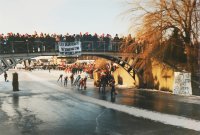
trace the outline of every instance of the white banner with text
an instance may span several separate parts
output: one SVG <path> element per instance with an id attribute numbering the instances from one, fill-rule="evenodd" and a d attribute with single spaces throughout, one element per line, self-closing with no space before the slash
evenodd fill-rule
<path id="1" fill-rule="evenodd" d="M 174 83 L 173 90 L 173 94 L 182 95 L 192 95 L 191 79 L 191 73 L 175 72 L 174 73 Z"/>

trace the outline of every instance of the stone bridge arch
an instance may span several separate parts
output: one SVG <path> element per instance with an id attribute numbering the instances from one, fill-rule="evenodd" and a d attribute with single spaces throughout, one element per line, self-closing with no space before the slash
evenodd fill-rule
<path id="1" fill-rule="evenodd" d="M 28 60 L 34 57 L 21 58 L 17 58 L 9 57 L 11 58 L 4 57 L 6 58 L 0 58 L 0 74 L 4 73 L 6 71 L 15 66 L 23 61 Z"/>
<path id="2" fill-rule="evenodd" d="M 137 77 L 139 82 L 136 82 L 140 85 L 138 86 L 141 87 L 143 86 L 143 81 L 142 76 L 139 71 L 139 70 L 134 67 L 134 61 L 131 65 L 128 60 L 130 57 L 134 57 L 133 54 L 120 53 L 104 52 L 83 52 L 79 54 L 74 56 L 74 57 L 84 56 L 94 56 L 106 59 L 118 64 L 120 66 L 135 80 L 136 80 L 136 75 Z M 58 56 L 58 53 L 54 52 L 55 53 L 41 53 L 23 54 L 11 54 L 1 55 L 0 58 L 0 74 L 2 74 L 3 73 L 17 64 L 25 60 L 26 60 L 39 56 Z M 68 57 L 73 57 L 73 56 L 65 56 Z M 135 61 L 138 58 L 134 58 Z M 135 57 L 137 57 L 136 55 Z"/>
<path id="3" fill-rule="evenodd" d="M 100 54 L 88 53 L 82 54 L 84 57 L 84 55 L 87 56 L 95 56 L 97 57 L 106 59 L 111 61 L 117 64 L 123 68 L 132 78 L 133 79 L 136 81 L 136 77 L 138 78 L 137 81 L 139 82 L 137 82 L 139 86 L 137 87 L 142 87 L 143 85 L 143 80 L 141 75 L 139 71 L 138 73 L 138 70 L 136 68 L 135 69 L 133 65 L 130 65 L 128 61 L 129 57 L 126 53 L 126 55 L 108 55 L 104 53 Z"/>

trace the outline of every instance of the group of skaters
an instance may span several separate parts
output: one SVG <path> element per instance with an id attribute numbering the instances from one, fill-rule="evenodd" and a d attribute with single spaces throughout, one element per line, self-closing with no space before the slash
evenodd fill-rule
<path id="1" fill-rule="evenodd" d="M 92 64 L 74 64 L 66 67 L 65 72 L 69 75 L 63 76 L 63 74 L 60 74 L 59 78 L 58 78 L 57 82 L 61 81 L 65 87 L 67 86 L 69 81 L 70 81 L 71 86 L 77 86 L 79 90 L 80 89 L 84 89 L 84 91 L 87 87 L 87 81 L 88 75 L 93 74 L 94 69 L 94 65 Z M 106 92 L 106 87 L 110 87 L 111 88 L 110 93 L 111 91 L 111 96 L 115 96 L 117 94 L 115 88 L 115 80 L 113 74 L 112 76 L 112 72 L 114 72 L 116 68 L 115 65 L 111 64 L 110 68 L 109 66 L 105 68 L 99 69 L 96 70 L 98 75 L 98 81 L 97 79 L 98 85 L 97 85 L 99 92 L 100 93 L 105 94 Z"/>
<path id="2" fill-rule="evenodd" d="M 99 89 L 99 94 L 100 92 L 104 94 L 105 94 L 106 88 L 108 86 L 112 87 L 111 88 L 111 92 L 110 90 L 111 94 L 111 97 L 115 96 L 117 94 L 116 92 L 115 85 L 115 81 L 114 76 L 111 74 L 112 73 L 107 70 L 100 70 L 100 77 L 98 81 L 99 85 L 98 83 Z"/>
<path id="3" fill-rule="evenodd" d="M 87 82 L 86 84 L 87 80 L 88 77 L 87 74 L 78 74 L 76 78 L 75 79 L 75 75 L 73 72 L 70 76 L 66 75 L 64 78 L 64 83 L 63 80 L 63 74 L 60 74 L 59 78 L 58 78 L 57 82 L 61 81 L 62 84 L 63 82 L 64 87 L 67 87 L 68 83 L 68 80 L 70 80 L 71 87 L 72 86 L 77 86 L 79 90 L 80 88 L 82 91 L 82 89 L 86 90 L 87 86 L 86 87 Z"/>

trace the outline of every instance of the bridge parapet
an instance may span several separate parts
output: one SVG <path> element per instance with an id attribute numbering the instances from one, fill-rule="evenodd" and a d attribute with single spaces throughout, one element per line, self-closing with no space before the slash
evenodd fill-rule
<path id="1" fill-rule="evenodd" d="M 39 40 L 35 41 L 31 41 L 25 40 L 27 41 L 11 41 L 4 43 L 6 42 L 0 42 L 0 54 L 15 54 L 26 53 L 30 53 L 53 52 L 60 52 L 61 55 L 69 55 L 82 52 L 119 52 L 122 43 L 120 42 L 116 42 L 112 41 L 108 42 L 102 41 L 84 41 L 66 42 L 42 41 Z"/>
<path id="2" fill-rule="evenodd" d="M 133 53 L 124 53 L 120 52 L 120 42 L 110 42 L 107 45 L 105 41 L 96 41 L 98 42 L 90 41 L 86 41 L 82 42 L 78 41 L 76 42 L 58 42 L 58 50 L 59 54 L 57 55 L 64 56 L 75 56 L 77 57 L 81 55 L 93 55 L 91 56 L 100 55 L 106 55 L 116 57 L 133 57 L 136 55 Z"/>
<path id="3" fill-rule="evenodd" d="M 9 42 L 6 44 L 0 44 L 0 74 L 12 67 L 16 65 L 18 63 L 23 60 L 29 59 L 33 57 L 42 56 L 55 56 L 60 55 L 58 56 L 74 57 L 78 57 L 81 55 L 89 55 L 101 57 L 108 59 L 117 63 L 121 65 L 126 70 L 130 73 L 131 73 L 133 78 L 136 70 L 130 66 L 127 61 L 127 59 L 123 60 L 123 58 L 131 57 L 135 57 L 133 53 L 121 53 L 120 51 L 120 47 L 121 43 L 119 42 L 110 42 L 100 41 L 92 42 L 94 41 L 74 42 L 49 42 L 33 41 L 35 42 L 27 41 L 15 41 L 13 42 Z"/>
<path id="4" fill-rule="evenodd" d="M 104 41 L 87 41 L 79 42 L 81 41 L 76 41 L 74 42 L 58 42 L 58 46 L 60 54 L 61 55 L 71 55 L 84 52 L 119 52 L 120 50 L 121 43 L 119 42 L 110 42 L 108 43 Z"/>
<path id="5" fill-rule="evenodd" d="M 4 43 L 5 42 L 0 42 L 0 53 L 1 55 L 8 54 L 17 54 L 28 53 L 32 53 L 49 52 L 55 52 L 57 50 L 55 42 L 36 41 L 11 41 Z"/>

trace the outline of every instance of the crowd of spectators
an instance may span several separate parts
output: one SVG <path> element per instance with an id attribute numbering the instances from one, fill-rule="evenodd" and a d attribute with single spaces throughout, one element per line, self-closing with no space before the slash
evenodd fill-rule
<path id="1" fill-rule="evenodd" d="M 103 34 L 99 35 L 95 33 L 96 34 L 91 34 L 87 32 L 83 34 L 82 33 L 78 34 L 68 34 L 68 33 L 64 35 L 60 34 L 54 34 L 42 33 L 38 34 L 37 32 L 34 32 L 34 34 L 25 34 L 13 33 L 11 32 L 5 35 L 0 33 L 0 48 L 3 48 L 3 50 L 6 50 L 5 45 L 15 42 L 15 44 L 17 44 L 16 42 L 28 42 L 29 44 L 37 42 L 41 42 L 45 44 L 47 49 L 48 45 L 49 46 L 49 50 L 53 48 L 55 48 L 51 46 L 55 44 L 55 42 L 61 42 L 59 41 L 66 42 L 70 42 L 81 41 L 82 45 L 82 50 L 109 50 L 120 50 L 123 52 L 130 52 L 137 53 L 142 52 L 144 44 L 138 41 L 134 38 L 129 35 L 126 37 L 119 37 L 117 33 L 113 38 L 110 34 Z M 19 49 L 19 47 L 16 47 L 15 50 Z M 25 45 L 24 46 L 20 45 L 23 49 Z M 111 44 L 112 41 L 112 46 Z"/>
<path id="2" fill-rule="evenodd" d="M 73 35 L 68 34 L 68 33 L 64 35 L 60 34 L 54 34 L 42 33 L 38 34 L 37 32 L 34 32 L 34 34 L 24 34 L 14 33 L 10 32 L 5 35 L 4 34 L 0 34 L 0 53 L 9 53 L 13 52 L 18 53 L 25 53 L 29 50 L 29 52 L 50 51 L 56 50 L 55 49 L 55 43 L 62 42 L 71 42 L 80 41 L 82 45 L 82 50 L 87 51 L 103 51 L 101 50 L 108 51 L 114 51 L 112 50 L 118 51 L 120 47 L 121 41 L 123 41 L 123 37 L 119 38 L 117 33 L 113 38 L 110 34 L 103 35 L 105 34 L 100 35 L 96 34 L 89 34 L 88 32 L 84 34 L 80 33 L 81 34 L 71 34 Z M 27 44 L 29 49 L 27 50 Z M 45 50 L 44 48 L 43 46 L 45 46 Z"/>
<path id="3" fill-rule="evenodd" d="M 49 35 L 51 34 L 46 34 L 40 33 L 42 34 L 37 34 L 37 32 L 35 32 L 35 33 L 31 35 L 29 34 L 23 34 L 15 33 L 17 34 L 13 33 L 8 33 L 7 35 L 1 34 L 0 35 L 0 42 L 4 44 L 5 44 L 16 41 L 31 41 L 29 42 L 39 41 L 44 42 L 44 41 L 49 42 L 53 42 L 57 41 L 55 40 L 57 35 L 55 34 Z"/>
<path id="4" fill-rule="evenodd" d="M 70 42 L 81 41 L 81 42 L 88 41 L 94 41 L 92 42 L 102 41 L 109 42 L 111 40 L 115 42 L 119 42 L 122 41 L 123 38 L 119 38 L 117 33 L 114 38 L 112 36 L 108 34 L 104 35 L 105 34 L 100 35 L 94 34 L 93 35 L 88 33 L 88 32 L 84 34 L 80 33 L 81 34 L 71 34 L 73 35 L 68 34 L 68 33 L 64 35 L 60 34 L 61 35 L 55 34 L 42 33 L 38 34 L 37 32 L 34 32 L 34 34 L 24 34 L 14 33 L 10 32 L 5 35 L 4 34 L 0 34 L 0 42 L 4 44 L 7 44 L 8 42 L 19 41 L 38 41 L 45 42 L 43 41 L 50 42 L 48 41 L 57 42 L 62 41 L 66 42 Z"/>

